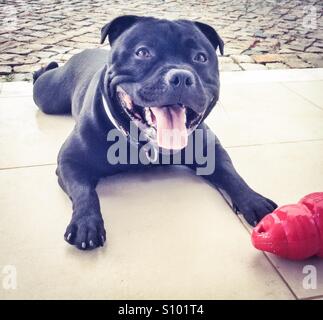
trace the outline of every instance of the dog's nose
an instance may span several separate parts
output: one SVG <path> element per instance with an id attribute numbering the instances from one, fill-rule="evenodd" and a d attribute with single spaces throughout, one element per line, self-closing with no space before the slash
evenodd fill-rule
<path id="1" fill-rule="evenodd" d="M 166 79 L 171 86 L 175 88 L 181 87 L 185 87 L 188 88 L 194 85 L 195 83 L 193 74 L 189 71 L 185 70 L 172 69 L 168 71 L 166 75 Z"/>

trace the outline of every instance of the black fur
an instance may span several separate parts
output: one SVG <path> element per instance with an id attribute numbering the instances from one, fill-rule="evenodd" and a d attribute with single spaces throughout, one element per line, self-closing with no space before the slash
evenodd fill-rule
<path id="1" fill-rule="evenodd" d="M 54 63 L 35 73 L 34 101 L 43 112 L 50 114 L 72 113 L 76 121 L 75 127 L 59 151 L 57 174 L 60 185 L 73 201 L 73 215 L 65 234 L 65 239 L 80 249 L 92 249 L 104 244 L 106 237 L 98 196 L 95 189 L 100 178 L 120 172 L 145 168 L 143 164 L 123 164 L 113 165 L 107 162 L 107 150 L 111 143 L 107 141 L 107 133 L 114 128 L 104 109 L 102 95 L 106 98 L 110 111 L 120 124 L 127 125 L 127 118 L 123 115 L 116 96 L 116 88 L 120 83 L 139 105 L 151 104 L 160 105 L 178 103 L 193 103 L 196 112 L 204 112 L 204 117 L 211 111 L 219 97 L 219 84 L 218 63 L 216 53 L 218 47 L 223 54 L 223 42 L 214 29 L 208 25 L 182 20 L 175 21 L 161 20 L 148 17 L 124 16 L 114 20 L 102 28 L 101 43 L 108 37 L 111 44 L 111 51 L 100 49 L 87 50 L 74 56 L 63 66 L 58 68 Z M 210 182 L 227 193 L 238 210 L 243 213 L 248 222 L 253 224 L 275 208 L 276 204 L 252 190 L 238 174 L 234 168 L 228 154 L 223 148 L 217 138 L 213 135 L 215 146 L 215 170 L 213 174 L 205 177 Z M 174 89 L 170 81 L 164 81 L 170 70 L 179 77 L 189 77 L 189 86 L 183 85 L 180 89 Z M 139 46 L 148 46 L 152 56 L 146 60 L 138 59 L 135 54 Z M 196 52 L 203 50 L 208 60 L 204 63 L 195 60 Z M 195 161 L 191 164 L 181 163 L 196 171 L 199 164 Z M 198 128 L 206 132 L 207 127 L 202 121 Z M 207 149 L 208 140 L 203 140 L 203 149 Z"/>

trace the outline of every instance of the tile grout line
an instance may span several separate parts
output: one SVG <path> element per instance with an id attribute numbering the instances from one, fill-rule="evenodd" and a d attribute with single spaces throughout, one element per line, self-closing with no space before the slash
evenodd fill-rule
<path id="1" fill-rule="evenodd" d="M 297 80 L 289 79 L 284 81 L 284 80 L 275 79 L 275 80 L 260 81 L 256 81 L 252 80 L 242 81 L 240 79 L 238 80 L 220 80 L 221 85 L 225 85 L 242 84 L 248 84 L 252 85 L 257 84 L 268 84 L 279 83 L 281 84 L 286 82 L 290 83 L 309 82 L 314 82 L 323 81 L 323 79 L 308 79 L 302 80 L 304 79 Z"/>
<path id="2" fill-rule="evenodd" d="M 32 95 L 30 94 L 26 95 L 28 94 L 24 95 L 26 94 L 22 95 L 19 94 L 15 95 L 4 95 L 0 94 L 0 99 L 17 98 L 30 98 L 28 97 L 32 98 Z"/>
<path id="3" fill-rule="evenodd" d="M 298 92 L 284 84 L 284 82 L 279 83 L 284 86 L 286 88 L 291 92 L 292 92 L 315 107 L 316 108 L 320 110 L 321 111 L 323 111 L 323 108 L 318 105 L 306 97 L 305 97 Z"/>
<path id="4" fill-rule="evenodd" d="M 266 252 L 262 252 L 262 253 L 265 257 L 266 259 L 276 272 L 281 279 L 285 284 L 288 289 L 289 289 L 291 293 L 294 297 L 296 300 L 300 300 L 296 294 L 292 289 L 288 282 L 287 281 L 275 266 L 273 263 L 265 253 Z"/>
<path id="5" fill-rule="evenodd" d="M 320 75 L 316 75 L 320 72 L 323 72 L 323 68 L 318 68 L 298 69 L 292 68 L 287 70 L 282 69 L 280 70 L 262 70 L 262 74 L 266 72 L 273 75 L 276 73 L 276 75 L 271 77 L 273 78 L 265 81 L 261 81 L 261 83 L 276 82 L 274 83 L 297 82 L 304 81 L 309 82 L 318 81 L 322 81 L 323 79 Z M 246 83 L 245 78 L 251 75 L 255 75 L 255 71 L 242 71 L 238 72 L 226 71 L 222 71 L 220 75 L 223 75 L 221 79 L 221 83 L 225 84 L 238 83 Z M 6 82 L 1 82 L 0 89 L 0 97 L 8 87 L 12 87 L 17 83 L 27 87 L 28 86 L 32 87 L 32 81 L 8 81 Z M 295 75 L 299 73 L 303 74 L 305 71 L 309 74 L 305 78 L 301 75 L 300 79 L 295 79 Z M 281 80 L 281 74 L 287 75 L 288 74 L 293 74 L 294 78 L 286 78 L 286 80 Z M 247 82 L 251 84 L 255 83 L 259 83 L 259 81 L 252 80 Z"/>
<path id="6" fill-rule="evenodd" d="M 239 72 L 233 71 L 220 71 L 220 79 L 221 83 L 229 84 L 236 83 L 248 83 L 252 84 L 257 83 L 282 82 L 303 82 L 321 81 L 323 80 L 322 75 L 323 68 L 309 68 L 305 70 L 297 68 L 292 68 L 287 70 L 283 69 L 275 70 L 252 70 Z M 269 80 L 262 81 L 263 77 L 262 76 L 260 81 L 253 80 L 255 75 L 262 75 L 265 73 L 269 75 Z M 304 77 L 304 70 L 307 75 Z M 283 76 L 284 80 L 280 80 Z"/>
<path id="7" fill-rule="evenodd" d="M 319 138 L 317 139 L 300 140 L 294 141 L 288 141 L 274 142 L 262 143 L 258 143 L 246 145 L 240 145 L 226 146 L 224 145 L 225 148 L 230 149 L 238 148 L 251 147 L 261 146 L 274 145 L 287 144 L 306 143 L 323 141 L 323 138 Z"/>
<path id="8" fill-rule="evenodd" d="M 253 147 L 273 145 L 288 144 L 305 143 L 318 142 L 323 141 L 323 138 L 319 138 L 321 139 L 313 139 L 305 140 L 293 141 L 273 142 L 266 143 L 262 144 L 239 145 L 235 146 L 223 146 L 227 149 L 244 148 Z M 57 165 L 57 162 L 53 163 L 38 164 L 32 165 L 26 165 L 11 167 L 6 167 L 0 168 L 0 172 L 2 170 L 7 170 L 23 168 L 35 167 L 42 166 L 50 166 Z"/>
<path id="9" fill-rule="evenodd" d="M 261 252 L 265 258 L 269 263 L 271 265 L 275 272 L 283 282 L 292 295 L 296 300 L 309 300 L 311 299 L 323 297 L 323 295 L 313 296 L 314 297 L 298 298 L 297 296 L 292 289 L 288 283 L 269 258 L 262 250 Z M 243 222 L 239 217 L 237 213 L 235 213 L 231 206 L 229 202 L 219 189 L 216 188 L 222 196 L 225 201 L 229 206 L 232 211 L 233 212 L 240 223 L 247 232 L 250 237 L 250 230 L 245 226 Z M 20 167 L 2 168 L 1 170 L 20 169 L 37 167 L 48 166 L 53 166 L 57 164 L 55 163 L 49 163 L 47 164 L 33 165 Z"/>
<path id="10" fill-rule="evenodd" d="M 316 296 L 309 297 L 303 298 L 299 299 L 301 300 L 313 300 L 319 298 L 323 298 L 323 295 L 318 295 Z"/>
<path id="11" fill-rule="evenodd" d="M 275 83 L 279 83 L 283 85 L 287 88 L 295 93 L 299 94 L 286 86 L 285 83 L 288 82 L 302 82 L 306 81 L 307 82 L 322 81 L 323 79 L 319 78 L 315 76 L 314 77 L 310 75 L 308 79 L 298 79 L 296 80 L 292 78 L 282 81 L 280 76 L 276 78 L 266 81 L 262 81 L 259 83 L 269 83 L 267 82 Z M 14 83 L 23 83 L 23 86 L 30 86 L 32 90 L 33 85 L 31 81 L 13 81 L 9 82 L 3 82 L 1 87 L 0 94 L 0 98 L 17 97 L 26 97 L 30 96 L 24 93 L 20 96 L 19 94 L 13 95 L 7 95 L 2 91 L 6 90 L 5 87 L 12 87 Z M 222 71 L 221 74 L 229 73 L 229 76 L 225 75 L 221 80 L 222 84 L 243 83 L 245 83 L 245 79 L 243 79 L 243 76 L 235 76 L 238 74 L 235 72 L 228 72 Z M 253 80 L 246 82 L 252 84 L 260 82 Z M 291 70 L 295 70 L 294 68 L 289 70 L 284 70 L 286 74 Z M 241 74 L 245 74 L 249 71 L 242 71 Z M 307 71 L 314 69 L 320 69 L 318 68 L 309 68 Z M 239 79 L 232 80 L 232 77 Z M 295 69 L 298 70 L 304 70 L 302 69 Z M 271 70 L 264 70 L 267 71 L 273 71 Z M 306 97 L 299 95 L 304 98 Z M 323 108 L 319 107 L 321 110 Z M 310 102 L 312 101 L 307 100 Z M 284 69 L 280 70 L 281 71 Z"/>
<path id="12" fill-rule="evenodd" d="M 275 266 L 269 258 L 265 253 L 266 252 L 261 251 L 262 254 L 272 267 L 273 268 L 275 272 L 286 286 L 289 291 L 290 291 L 292 295 L 295 299 L 295 300 L 299 300 L 300 298 L 297 297 L 296 292 L 295 294 L 291 287 L 283 276 Z M 236 213 L 237 218 L 243 227 L 247 232 L 249 235 L 250 236 L 251 234 L 249 230 L 244 224 L 240 218 L 239 218 L 237 214 Z"/>
<path id="13" fill-rule="evenodd" d="M 318 298 L 323 298 L 323 295 L 319 294 L 320 295 L 306 297 L 302 298 L 299 298 L 296 293 L 295 294 L 293 290 L 291 287 L 285 279 L 284 277 L 275 266 L 274 264 L 266 253 L 267 252 L 262 251 L 261 252 L 265 257 L 266 259 L 275 270 L 276 272 L 288 288 L 291 292 L 293 296 L 294 296 L 296 300 L 312 300 Z M 242 219 L 237 215 L 238 218 L 243 227 L 247 232 L 250 236 L 251 235 L 251 231 L 248 228 L 244 223 Z"/>
<path id="14" fill-rule="evenodd" d="M 48 163 L 44 164 L 40 164 L 30 165 L 22 166 L 12 167 L 0 168 L 0 171 L 10 170 L 19 169 L 32 168 L 36 167 L 51 166 L 57 165 L 57 163 Z"/>
<path id="15" fill-rule="evenodd" d="M 261 252 L 265 257 L 266 261 L 267 260 L 274 270 L 275 273 L 278 274 L 279 277 L 283 282 L 292 295 L 296 300 L 300 300 L 299 299 L 283 276 L 271 261 L 267 255 L 262 251 Z M 240 223 L 250 236 L 251 234 L 249 230 L 240 218 L 239 219 L 238 213 L 234 210 L 230 201 L 222 191 L 218 188 L 216 188 L 225 201 L 229 206 L 232 211 L 233 212 Z"/>

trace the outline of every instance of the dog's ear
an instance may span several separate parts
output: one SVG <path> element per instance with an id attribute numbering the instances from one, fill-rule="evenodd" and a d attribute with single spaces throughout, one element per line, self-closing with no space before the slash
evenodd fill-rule
<path id="1" fill-rule="evenodd" d="M 211 43 L 215 49 L 216 51 L 219 46 L 219 49 L 222 56 L 224 53 L 224 42 L 215 30 L 214 28 L 209 25 L 199 22 L 194 22 L 195 24 L 200 30 L 208 39 Z"/>
<path id="2" fill-rule="evenodd" d="M 101 44 L 103 44 L 107 36 L 108 36 L 109 42 L 111 46 L 115 40 L 127 29 L 129 28 L 141 18 L 139 16 L 129 15 L 123 15 L 125 16 L 121 16 L 114 19 L 110 22 L 105 25 L 101 30 Z"/>

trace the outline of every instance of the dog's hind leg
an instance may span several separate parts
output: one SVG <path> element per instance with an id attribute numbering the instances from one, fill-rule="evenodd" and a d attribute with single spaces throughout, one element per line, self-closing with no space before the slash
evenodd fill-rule
<path id="1" fill-rule="evenodd" d="M 71 84 L 68 79 L 68 75 L 65 71 L 65 67 L 58 67 L 58 64 L 55 62 L 51 62 L 46 66 L 37 71 L 33 75 L 34 82 L 33 93 L 33 97 L 34 101 L 39 108 L 45 113 L 50 114 L 62 114 L 71 113 Z"/>
<path id="2" fill-rule="evenodd" d="M 33 85 L 39 77 L 44 73 L 47 71 L 58 68 L 59 67 L 57 63 L 58 62 L 53 61 L 51 62 L 46 66 L 41 68 L 33 73 Z"/>

